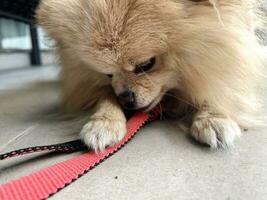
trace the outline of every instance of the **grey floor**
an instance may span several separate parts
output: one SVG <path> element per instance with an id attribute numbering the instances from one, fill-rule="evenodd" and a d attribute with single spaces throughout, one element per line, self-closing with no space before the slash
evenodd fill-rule
<path id="1" fill-rule="evenodd" d="M 139 133 L 125 148 L 74 183 L 50 199 L 94 200 L 109 199 L 113 200 L 124 199 L 137 200 L 166 199 L 193 200 L 197 199 L 210 200 L 254 200 L 267 199 L 267 136 L 265 127 L 255 130 L 251 130 L 244 134 L 233 149 L 225 151 L 212 151 L 195 143 L 185 134 L 180 131 L 174 122 L 168 121 L 159 121 L 151 124 L 142 129 Z M 16 72 L 11 72 L 7 74 L 0 74 L 0 153 L 15 149 L 32 145 L 48 144 L 68 141 L 76 138 L 81 126 L 81 122 L 74 119 L 66 119 L 58 113 L 59 89 L 56 81 L 57 69 L 53 67 L 45 67 Z M 0 185 L 13 179 L 74 156 L 79 153 L 68 155 L 45 154 L 25 157 L 8 161 L 0 161 Z"/>

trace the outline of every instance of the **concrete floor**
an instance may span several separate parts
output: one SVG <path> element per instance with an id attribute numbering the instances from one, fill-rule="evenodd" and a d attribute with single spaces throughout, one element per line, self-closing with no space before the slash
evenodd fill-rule
<path id="1" fill-rule="evenodd" d="M 267 138 L 266 129 L 251 130 L 244 134 L 233 149 L 224 151 L 212 151 L 195 143 L 185 134 L 178 129 L 174 122 L 168 121 L 159 121 L 150 124 L 141 130 L 137 136 L 122 150 L 74 183 L 51 198 L 57 200 L 66 199 L 79 200 L 128 199 L 139 200 L 166 199 L 193 200 L 197 199 L 210 200 L 263 200 L 267 199 Z M 56 82 L 57 69 L 53 67 L 45 67 L 0 75 L 0 153 L 23 147 L 68 141 L 76 138 L 82 124 L 77 120 L 64 119 L 58 112 L 58 86 Z M 0 184 L 4 183 L 13 179 L 74 156 L 79 153 L 65 155 L 55 155 L 55 154 L 28 156 L 7 161 L 0 161 Z M 7 146 L 7 142 L 17 137 L 17 140 Z"/>

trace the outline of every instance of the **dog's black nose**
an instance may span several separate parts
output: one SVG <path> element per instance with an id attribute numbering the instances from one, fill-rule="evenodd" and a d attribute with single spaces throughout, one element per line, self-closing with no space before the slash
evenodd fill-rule
<path id="1" fill-rule="evenodd" d="M 127 109 L 134 109 L 136 101 L 135 96 L 135 94 L 134 93 L 130 91 L 125 91 L 127 92 L 124 92 L 118 95 L 119 101 L 122 106 Z"/>

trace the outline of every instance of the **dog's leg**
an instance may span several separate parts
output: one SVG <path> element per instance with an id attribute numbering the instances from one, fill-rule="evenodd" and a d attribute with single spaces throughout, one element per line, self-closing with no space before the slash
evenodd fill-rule
<path id="1" fill-rule="evenodd" d="M 225 148 L 233 146 L 233 143 L 235 139 L 241 135 L 241 130 L 237 123 L 231 119 L 221 114 L 216 113 L 210 110 L 209 108 L 205 107 L 199 111 L 194 115 L 192 125 L 190 131 L 191 135 L 198 141 L 201 143 L 209 145 L 212 148 L 218 148 L 220 147 Z"/>
<path id="2" fill-rule="evenodd" d="M 113 145 L 122 140 L 125 135 L 127 131 L 126 124 L 126 119 L 122 110 L 112 95 L 105 97 L 105 99 L 101 99 L 98 103 L 96 111 L 90 118 L 88 123 L 84 126 L 80 134 L 81 137 L 85 144 L 96 151 L 101 151 L 105 149 L 105 147 Z"/>

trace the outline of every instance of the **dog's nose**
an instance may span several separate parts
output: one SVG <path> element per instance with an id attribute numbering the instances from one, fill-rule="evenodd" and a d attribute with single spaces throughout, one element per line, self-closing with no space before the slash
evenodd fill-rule
<path id="1" fill-rule="evenodd" d="M 119 101 L 124 108 L 129 109 L 133 109 L 135 106 L 136 98 L 135 100 L 135 95 L 134 93 L 130 91 L 125 91 L 127 92 L 124 92 L 118 95 Z"/>

